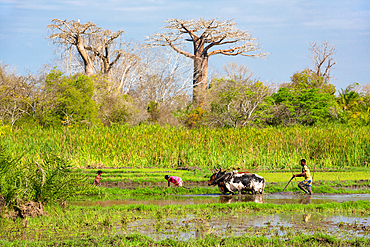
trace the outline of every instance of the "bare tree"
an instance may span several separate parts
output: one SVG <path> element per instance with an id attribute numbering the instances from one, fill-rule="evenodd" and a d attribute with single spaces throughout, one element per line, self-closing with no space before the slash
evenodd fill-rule
<path id="1" fill-rule="evenodd" d="M 177 52 L 189 58 L 193 59 L 194 63 L 193 70 L 193 101 L 196 105 L 202 103 L 204 92 L 207 88 L 208 74 L 208 60 L 210 56 L 219 54 L 231 56 L 241 55 L 251 57 L 265 57 L 266 53 L 249 54 L 259 50 L 259 45 L 254 37 L 253 39 L 248 31 L 242 31 L 237 28 L 235 23 L 230 20 L 221 21 L 217 19 L 205 20 L 201 18 L 196 20 L 183 20 L 174 18 L 166 21 L 167 25 L 163 28 L 168 30 L 167 32 L 157 33 L 147 39 L 152 46 L 169 46 Z M 181 46 L 186 40 L 193 43 L 193 53 L 183 50 Z M 229 45 L 224 49 L 220 49 L 211 51 L 211 47 Z M 188 36 L 185 40 L 183 36 Z"/>
<path id="2" fill-rule="evenodd" d="M 212 86 L 210 91 L 213 99 L 210 106 L 209 119 L 211 123 L 222 127 L 226 126 L 243 127 L 252 123 L 261 115 L 263 115 L 261 107 L 267 97 L 273 93 L 275 89 L 274 85 L 265 85 L 260 81 L 252 77 L 252 73 L 245 65 L 238 65 L 235 63 L 230 63 L 224 66 L 226 77 L 215 81 Z M 260 111 L 258 114 L 255 112 Z"/>
<path id="3" fill-rule="evenodd" d="M 117 38 L 120 38 L 124 31 L 113 32 L 109 30 L 103 30 L 98 34 L 97 41 L 98 46 L 91 46 L 86 48 L 91 51 L 99 57 L 101 61 L 101 72 L 104 74 L 109 76 L 110 71 L 120 58 L 124 52 L 121 48 L 122 41 L 117 44 L 116 41 Z"/>
<path id="4" fill-rule="evenodd" d="M 151 101 L 159 103 L 159 107 L 173 103 L 176 98 L 185 94 L 190 89 L 189 84 L 191 80 L 191 73 L 188 73 L 190 69 L 183 56 L 179 54 L 172 54 L 171 49 L 150 49 L 142 50 L 141 60 L 139 66 L 141 70 L 136 70 L 137 74 L 136 82 L 134 84 L 131 88 L 131 94 L 135 94 L 138 100 L 142 102 L 143 105 L 147 106 Z"/>
<path id="5" fill-rule="evenodd" d="M 0 64 L 0 119 L 2 124 L 9 123 L 12 129 L 15 123 L 21 118 L 26 115 L 30 115 L 35 113 L 36 109 L 37 99 L 38 95 L 37 88 L 37 84 L 38 82 L 35 77 L 30 74 L 26 76 L 17 75 L 15 70 L 9 72 L 8 66 Z"/>
<path id="6" fill-rule="evenodd" d="M 330 78 L 331 78 L 330 73 L 332 68 L 335 64 L 335 61 L 333 57 L 336 52 L 334 45 L 330 45 L 329 42 L 325 41 L 326 42 L 323 42 L 319 45 L 315 42 L 310 43 L 310 45 L 309 49 L 311 52 L 311 56 L 314 66 L 313 71 L 318 77 L 322 77 L 325 81 L 329 82 Z"/>
<path id="7" fill-rule="evenodd" d="M 135 84 L 142 73 L 143 68 L 142 67 L 141 47 L 134 43 L 129 42 L 125 43 L 121 53 L 122 54 L 121 58 L 112 69 L 110 72 L 110 77 L 112 80 L 113 85 L 109 89 L 109 91 L 115 91 L 115 95 L 122 94 L 128 94 L 132 88 Z"/>
<path id="8" fill-rule="evenodd" d="M 369 95 L 370 95 L 370 83 L 363 85 L 362 90 L 363 93 Z"/>
<path id="9" fill-rule="evenodd" d="M 223 68 L 224 71 L 227 79 L 235 81 L 248 81 L 252 79 L 253 74 L 247 66 L 243 65 L 238 65 L 238 64 L 234 62 L 231 62 L 224 65 Z"/>
<path id="10" fill-rule="evenodd" d="M 69 21 L 57 19 L 53 19 L 51 24 L 46 27 L 53 33 L 48 38 L 53 40 L 53 43 L 60 45 L 63 50 L 69 54 L 75 54 L 72 50 L 75 47 L 82 61 L 85 74 L 90 75 L 94 74 L 97 70 L 108 76 L 110 71 L 120 58 L 123 52 L 120 48 L 122 42 L 116 43 L 117 39 L 122 38 L 123 31 L 113 32 L 109 30 L 104 30 L 100 28 L 93 23 L 89 22 L 83 24 L 78 21 L 73 20 Z M 97 58 L 99 58 L 99 62 L 97 62 Z"/>

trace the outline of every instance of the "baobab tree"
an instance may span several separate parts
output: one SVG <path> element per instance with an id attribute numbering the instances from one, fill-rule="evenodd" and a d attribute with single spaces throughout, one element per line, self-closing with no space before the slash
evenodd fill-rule
<path id="1" fill-rule="evenodd" d="M 221 21 L 217 19 L 205 20 L 201 18 L 196 20 L 183 20 L 174 18 L 165 21 L 166 24 L 163 29 L 167 29 L 167 31 L 161 33 L 157 33 L 148 38 L 149 44 L 153 46 L 169 46 L 177 52 L 189 58 L 193 59 L 194 64 L 193 69 L 193 103 L 197 105 L 204 101 L 203 94 L 207 87 L 208 75 L 208 61 L 210 56 L 219 54 L 223 55 L 232 56 L 241 55 L 251 57 L 265 57 L 267 53 L 253 53 L 259 50 L 259 44 L 256 39 L 252 37 L 248 31 L 243 31 L 238 29 L 235 23 L 230 20 Z M 193 43 L 193 54 L 184 50 L 181 45 L 187 41 Z M 211 51 L 212 48 L 224 45 L 228 46 L 223 49 L 219 49 Z"/>
<path id="2" fill-rule="evenodd" d="M 46 27 L 53 33 L 48 38 L 53 40 L 53 43 L 59 45 L 67 51 L 71 52 L 71 48 L 76 48 L 83 62 L 85 74 L 90 75 L 94 74 L 95 71 L 99 71 L 108 76 L 110 71 L 120 58 L 123 53 L 122 49 L 118 46 L 122 43 L 116 44 L 117 39 L 121 38 L 124 31 L 113 32 L 109 30 L 104 30 L 90 22 L 83 24 L 78 21 L 73 20 L 69 21 L 57 19 L 53 19 L 51 24 Z M 99 69 L 94 68 L 96 64 Z M 118 49 L 114 49 L 118 47 Z"/>

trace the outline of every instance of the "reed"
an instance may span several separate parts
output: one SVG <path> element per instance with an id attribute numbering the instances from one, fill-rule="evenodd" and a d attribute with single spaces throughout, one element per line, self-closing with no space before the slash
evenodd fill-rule
<path id="1" fill-rule="evenodd" d="M 166 168 L 171 168 L 187 166 L 208 167 L 220 166 L 224 168 L 242 168 L 266 171 L 271 170 L 288 170 L 298 165 L 300 159 L 305 158 L 310 165 L 316 163 L 316 169 L 334 168 L 369 167 L 370 161 L 370 127 L 323 126 L 316 127 L 258 128 L 226 129 L 211 129 L 207 128 L 193 129 L 174 127 L 163 127 L 155 125 L 143 125 L 141 126 L 126 126 L 83 128 L 55 129 L 26 129 L 13 131 L 0 136 L 0 141 L 5 145 L 15 154 L 24 153 L 30 157 L 41 157 L 45 153 L 52 153 L 68 158 L 74 167 L 102 167 L 130 167 L 143 168 L 147 167 Z"/>

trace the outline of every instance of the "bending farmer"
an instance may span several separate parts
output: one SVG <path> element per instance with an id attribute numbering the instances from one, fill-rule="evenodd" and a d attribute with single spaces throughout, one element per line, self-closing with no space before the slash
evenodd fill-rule
<path id="1" fill-rule="evenodd" d="M 301 162 L 302 169 L 302 173 L 300 174 L 293 175 L 293 177 L 303 177 L 306 179 L 304 180 L 298 184 L 298 187 L 306 193 L 307 193 L 310 195 L 312 195 L 311 184 L 312 186 L 312 180 L 308 166 L 306 165 L 306 161 L 307 160 L 303 159 L 299 162 Z"/>
<path id="2" fill-rule="evenodd" d="M 170 183 L 172 183 L 176 186 L 174 187 L 182 187 L 183 183 L 182 179 L 180 177 L 172 176 L 165 175 L 165 178 L 168 182 L 168 187 L 170 187 Z"/>
<path id="3" fill-rule="evenodd" d="M 94 180 L 93 183 L 93 185 L 97 186 L 101 186 L 101 176 L 102 172 L 100 169 L 97 173 L 97 175 Z"/>

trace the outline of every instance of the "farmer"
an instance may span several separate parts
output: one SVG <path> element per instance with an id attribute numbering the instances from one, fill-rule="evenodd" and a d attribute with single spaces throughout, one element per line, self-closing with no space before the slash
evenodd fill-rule
<path id="1" fill-rule="evenodd" d="M 93 183 L 93 185 L 98 186 L 102 185 L 101 184 L 101 176 L 102 172 L 100 169 L 97 173 L 97 175 L 94 180 Z"/>
<path id="2" fill-rule="evenodd" d="M 302 173 L 300 174 L 296 174 L 292 176 L 295 177 L 303 177 L 306 179 L 304 180 L 298 184 L 298 187 L 306 193 L 310 194 L 308 195 L 312 195 L 311 187 L 312 181 L 312 180 L 308 166 L 306 165 L 306 161 L 307 160 L 303 159 L 299 162 L 301 162 L 302 169 Z"/>
<path id="3" fill-rule="evenodd" d="M 183 186 L 183 182 L 181 178 L 180 177 L 172 176 L 165 175 L 165 178 L 168 182 L 168 187 L 170 187 L 170 183 L 172 183 L 176 186 L 174 187 L 181 187 Z"/>

